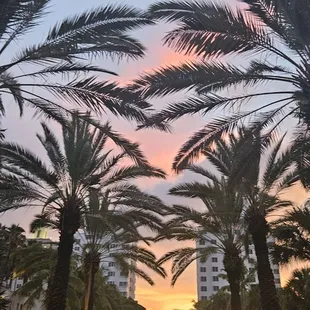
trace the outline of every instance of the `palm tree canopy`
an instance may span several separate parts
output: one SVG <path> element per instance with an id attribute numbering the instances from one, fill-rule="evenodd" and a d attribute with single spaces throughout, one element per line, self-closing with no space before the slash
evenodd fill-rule
<path id="1" fill-rule="evenodd" d="M 220 252 L 224 254 L 230 254 L 239 256 L 242 251 L 242 247 L 247 243 L 248 235 L 244 227 L 243 211 L 244 207 L 243 195 L 231 186 L 231 178 L 237 156 L 236 157 L 236 146 L 240 142 L 232 135 L 228 141 L 220 140 L 216 141 L 213 150 L 205 150 L 205 156 L 215 168 L 215 173 L 210 170 L 198 165 L 189 165 L 184 169 L 205 178 L 205 182 L 187 182 L 176 185 L 169 190 L 169 194 L 177 196 L 201 200 L 204 209 L 200 210 L 182 205 L 175 205 L 168 210 L 174 217 L 166 223 L 166 227 L 159 239 L 163 238 L 174 238 L 180 241 L 188 240 L 195 241 L 200 240 L 211 241 L 207 234 L 212 234 L 217 240 L 216 244 L 201 248 L 191 247 L 182 248 L 169 252 L 160 259 L 161 264 L 173 258 L 172 272 L 173 276 L 172 281 L 174 285 L 178 278 L 192 262 L 198 259 L 205 262 L 212 253 Z"/>
<path id="2" fill-rule="evenodd" d="M 283 297 L 284 309 L 291 310 L 297 310 L 308 309 L 310 305 L 309 303 L 310 297 L 310 279 L 309 275 L 310 271 L 309 268 L 305 268 L 298 270 L 299 269 L 294 270 L 292 275 L 286 284 L 283 290 Z"/>
<path id="3" fill-rule="evenodd" d="M 80 119 L 78 115 L 73 115 L 71 120 L 67 125 L 62 127 L 62 139 L 60 143 L 46 124 L 42 122 L 43 135 L 37 135 L 46 152 L 50 165 L 45 164 L 36 154 L 14 143 L 3 142 L 0 147 L 3 164 L 0 186 L 2 204 L 1 211 L 26 206 L 39 205 L 44 207 L 48 206 L 55 210 L 59 210 L 74 202 L 80 211 L 84 208 L 83 202 L 89 194 L 91 188 L 101 187 L 110 192 L 115 200 L 122 199 L 125 205 L 127 196 L 118 196 L 121 191 L 129 193 L 138 192 L 137 186 L 128 184 L 127 180 L 133 180 L 140 177 L 154 177 L 165 178 L 165 173 L 159 169 L 150 166 L 139 149 L 138 145 L 130 142 L 111 130 L 106 130 L 107 135 L 101 130 L 93 129 L 88 122 Z M 124 149 L 121 153 L 112 155 L 111 151 L 103 151 L 108 138 L 111 138 Z M 132 158 L 136 163 L 126 166 L 121 166 L 121 161 Z M 154 207 L 154 204 L 150 203 L 149 208 Z"/>
<path id="4" fill-rule="evenodd" d="M 280 219 L 272 223 L 272 233 L 277 240 L 272 253 L 275 261 L 278 263 L 285 264 L 295 260 L 304 261 L 308 261 L 310 258 L 310 240 L 309 242 L 310 227 L 309 222 L 310 218 L 310 214 L 309 205 L 306 203 L 304 207 L 299 208 L 295 207 L 290 211 L 289 211 Z"/>
<path id="5" fill-rule="evenodd" d="M 112 59 L 121 59 L 125 57 L 136 59 L 143 56 L 145 49 L 142 44 L 130 35 L 129 31 L 153 24 L 153 21 L 144 12 L 126 5 L 108 5 L 95 8 L 64 19 L 53 26 L 42 41 L 27 47 L 23 47 L 11 57 L 10 61 L 2 63 L 0 67 L 0 95 L 9 95 L 13 97 L 22 115 L 25 104 L 31 106 L 39 113 L 61 122 L 69 111 L 66 107 L 58 101 L 60 99 L 97 112 L 108 110 L 114 114 L 141 122 L 146 119 L 144 110 L 150 105 L 136 96 L 121 88 L 116 84 L 97 79 L 97 73 L 117 74 L 89 63 L 90 58 L 105 56 L 112 57 Z M 38 27 L 48 12 L 51 0 L 5 0 L 1 3 L 0 14 L 0 58 L 6 52 L 10 52 L 9 48 L 23 39 L 31 31 Z M 56 82 L 54 77 L 64 77 L 65 75 L 69 77 L 68 81 Z M 0 100 L 0 112 L 4 112 L 3 100 Z M 83 79 L 77 78 L 80 73 L 85 74 Z"/>
<path id="6" fill-rule="evenodd" d="M 149 238 L 141 234 L 141 228 L 144 228 L 159 231 L 162 227 L 162 219 L 160 215 L 165 213 L 165 206 L 155 197 L 146 194 L 136 189 L 131 196 L 127 189 L 123 192 L 118 193 L 119 197 L 123 197 L 128 201 L 126 202 L 121 198 L 117 201 L 110 197 L 109 192 L 102 194 L 99 189 L 92 192 L 86 208 L 86 213 L 83 219 L 83 227 L 79 238 L 83 238 L 83 247 L 82 260 L 86 263 L 103 263 L 108 261 L 108 257 L 113 257 L 117 266 L 125 273 L 132 272 L 139 276 L 152 285 L 154 284 L 152 279 L 140 266 L 144 266 L 163 277 L 166 276 L 165 270 L 157 263 L 156 257 L 152 251 L 140 246 L 138 242 L 143 242 L 149 244 Z"/>
<path id="7" fill-rule="evenodd" d="M 150 14 L 156 18 L 177 24 L 165 37 L 163 42 L 177 51 L 196 57 L 198 60 L 189 61 L 181 65 L 165 67 L 143 75 L 135 81 L 132 88 L 146 97 L 161 96 L 185 90 L 195 91 L 181 102 L 173 103 L 153 116 L 144 126 L 156 127 L 159 123 L 161 129 L 173 121 L 185 115 L 192 115 L 198 113 L 205 115 L 220 108 L 228 111 L 231 115 L 214 119 L 192 135 L 182 148 L 173 167 L 185 166 L 212 141 L 220 137 L 246 121 L 259 130 L 268 127 L 269 135 L 288 117 L 296 117 L 301 123 L 295 139 L 301 144 L 307 140 L 310 121 L 308 105 L 309 97 L 309 45 L 310 13 L 308 0 L 293 1 L 275 0 L 242 0 L 244 6 L 235 8 L 223 4 L 204 1 L 188 1 L 161 1 L 152 5 L 149 10 Z M 236 111 L 234 107 L 243 107 L 249 100 L 258 98 L 255 108 Z M 250 60 L 241 67 L 234 64 L 234 60 L 231 56 L 241 56 L 244 64 L 245 56 L 250 56 Z M 231 88 L 241 90 L 241 94 L 233 96 L 225 95 L 221 92 Z M 256 89 L 263 83 L 271 83 L 277 90 Z M 299 154 L 300 162 L 306 166 L 305 153 L 302 149 Z M 223 60 L 223 55 L 229 58 Z"/>

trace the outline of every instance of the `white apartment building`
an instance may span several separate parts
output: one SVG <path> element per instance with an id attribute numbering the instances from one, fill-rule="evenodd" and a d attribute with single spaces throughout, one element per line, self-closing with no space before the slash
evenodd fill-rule
<path id="1" fill-rule="evenodd" d="M 103 275 L 107 278 L 107 283 L 116 286 L 120 293 L 124 296 L 135 300 L 136 278 L 134 272 L 123 273 L 120 268 L 116 264 L 114 258 L 109 255 L 109 253 L 116 252 L 121 246 L 115 243 L 110 243 L 108 239 L 106 240 L 102 240 L 102 243 L 109 243 L 109 250 L 102 254 L 101 261 L 101 267 L 103 271 Z M 87 242 L 87 237 L 84 231 L 79 231 L 75 236 L 76 243 L 74 244 L 73 251 L 77 254 L 81 254 L 83 247 Z M 133 264 L 136 262 L 132 262 Z"/>
<path id="2" fill-rule="evenodd" d="M 219 275 L 225 274 L 223 263 L 223 253 L 217 253 L 209 256 L 209 257 L 204 263 L 197 259 L 197 282 L 198 300 L 202 300 L 207 299 L 218 291 L 224 286 L 228 286 L 228 282 Z M 254 247 L 255 246 L 251 245 L 249 247 L 249 257 L 244 259 L 244 263 L 247 269 L 250 270 L 255 267 L 256 261 L 256 257 Z M 196 242 L 197 249 L 211 246 L 217 243 L 217 239 L 211 234 L 207 234 L 205 238 Z M 281 288 L 280 279 L 279 266 L 271 263 L 271 266 L 274 274 L 276 287 Z M 255 274 L 252 284 L 258 284 L 257 272 Z M 269 237 L 268 241 L 268 245 L 274 243 L 274 239 Z"/>

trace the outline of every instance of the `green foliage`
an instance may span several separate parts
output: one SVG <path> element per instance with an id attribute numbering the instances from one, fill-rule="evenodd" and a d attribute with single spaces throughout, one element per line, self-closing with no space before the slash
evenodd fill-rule
<path id="1" fill-rule="evenodd" d="M 15 272 L 15 277 L 23 277 L 25 281 L 24 285 L 17 290 L 13 295 L 20 295 L 27 298 L 24 304 L 25 307 L 31 307 L 36 300 L 40 299 L 44 303 L 46 297 L 48 286 L 52 276 L 57 256 L 57 250 L 52 247 L 44 247 L 37 242 L 32 245 L 16 250 L 13 255 L 17 262 Z M 139 310 L 144 309 L 135 302 L 122 296 L 113 285 L 107 284 L 100 269 L 95 278 L 94 293 L 95 305 L 93 310 Z M 67 301 L 67 310 L 80 309 L 83 304 L 84 294 L 84 283 L 86 276 L 84 268 L 78 262 L 80 257 L 74 256 L 72 258 Z"/>
<path id="2" fill-rule="evenodd" d="M 137 178 L 146 177 L 165 178 L 165 174 L 162 170 L 152 167 L 147 161 L 139 149 L 137 144 L 130 142 L 111 130 L 110 126 L 106 124 L 103 130 L 93 128 L 89 122 L 90 118 L 82 119 L 79 113 L 74 113 L 70 121 L 62 125 L 62 138 L 60 142 L 46 124 L 42 123 L 43 134 L 38 134 L 37 136 L 45 151 L 48 159 L 47 163 L 38 158 L 36 154 L 15 143 L 2 142 L 0 146 L 0 153 L 2 157 L 2 171 L 0 178 L 1 212 L 28 206 L 41 206 L 43 211 L 34 224 L 33 229 L 44 222 L 57 229 L 62 237 L 58 249 L 64 249 L 63 253 L 59 250 L 55 272 L 50 292 L 54 292 L 59 286 L 59 292 L 50 303 L 61 302 L 64 306 L 67 283 L 69 275 L 69 264 L 64 268 L 58 267 L 65 262 L 69 262 L 74 242 L 74 235 L 82 225 L 83 215 L 87 213 L 87 201 L 91 199 L 92 190 L 99 187 L 102 191 L 115 211 L 121 208 L 128 208 L 132 216 L 137 216 L 136 220 L 144 224 L 152 222 L 148 220 L 143 222 L 144 215 L 149 212 L 157 221 L 149 227 L 155 229 L 158 222 L 158 214 L 163 214 L 165 206 L 158 198 L 140 190 L 136 185 L 132 184 Z M 122 148 L 121 152 L 106 150 L 106 145 L 109 138 Z M 128 162 L 127 166 L 122 164 L 125 158 Z M 64 284 L 61 289 L 59 283 Z M 58 298 L 61 293 L 63 298 Z"/>

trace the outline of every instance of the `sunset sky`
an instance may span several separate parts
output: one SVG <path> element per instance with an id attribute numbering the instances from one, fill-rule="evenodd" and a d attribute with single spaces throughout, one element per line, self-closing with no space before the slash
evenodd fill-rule
<path id="1" fill-rule="evenodd" d="M 183 118 L 175 124 L 173 134 L 167 134 L 149 130 L 136 132 L 134 124 L 130 124 L 126 121 L 116 119 L 108 115 L 102 117 L 102 120 L 111 119 L 114 128 L 132 140 L 139 142 L 151 163 L 162 168 L 170 174 L 166 181 L 153 181 L 143 182 L 142 186 L 152 193 L 159 196 L 169 203 L 177 201 L 166 195 L 169 188 L 175 183 L 192 177 L 188 175 L 173 175 L 170 169 L 173 158 L 178 149 L 190 134 L 201 126 L 207 120 L 202 120 L 199 116 Z M 119 80 L 124 83 L 138 76 L 142 71 L 148 71 L 161 65 L 174 64 L 188 60 L 185 56 L 176 54 L 171 50 L 161 46 L 162 35 L 172 27 L 164 24 L 160 24 L 152 27 L 144 28 L 134 34 L 147 46 L 148 50 L 145 58 L 138 61 L 122 62 L 113 65 L 109 59 L 97 61 L 102 67 L 116 71 L 119 75 Z M 161 279 L 155 276 L 156 284 L 153 288 L 139 280 L 136 293 L 138 301 L 149 310 L 188 310 L 192 304 L 192 300 L 196 299 L 196 267 L 194 263 L 179 280 L 174 288 L 170 288 L 170 279 Z M 17 108 L 10 101 L 9 103 L 3 127 L 7 129 L 6 135 L 7 139 L 19 142 L 43 156 L 43 151 L 36 140 L 35 133 L 41 130 L 38 121 L 33 118 L 33 111 L 28 109 L 22 119 L 19 119 Z M 50 25 L 68 15 L 74 14 L 86 9 L 119 1 L 91 0 L 54 0 L 50 9 L 52 13 L 47 16 L 45 23 L 28 36 L 29 40 L 19 44 L 23 45 L 39 41 L 44 37 Z M 29 222 L 38 210 L 28 209 L 5 213 L 0 218 L 0 222 L 8 224 L 12 223 L 19 224 L 27 230 Z M 152 248 L 159 257 L 167 251 L 180 246 L 175 242 L 164 242 L 156 245 Z M 302 203 L 307 196 L 300 187 L 295 187 L 285 195 L 298 203 Z M 124 0 L 119 2 L 146 9 L 154 0 Z M 185 94 L 179 94 L 175 96 L 163 99 L 157 99 L 153 101 L 156 109 L 162 107 L 167 103 L 182 98 Z M 282 274 L 287 278 L 288 270 Z M 237 3 L 233 0 L 227 0 L 226 2 Z M 102 78 L 109 79 L 109 75 Z"/>

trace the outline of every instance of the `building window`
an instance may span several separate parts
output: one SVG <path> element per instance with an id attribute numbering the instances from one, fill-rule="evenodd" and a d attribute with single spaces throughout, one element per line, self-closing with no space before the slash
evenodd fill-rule
<path id="1" fill-rule="evenodd" d="M 207 277 L 203 276 L 200 278 L 201 282 L 206 282 L 207 281 Z"/>
<path id="2" fill-rule="evenodd" d="M 212 272 L 218 272 L 218 267 L 212 267 Z"/>
<path id="3" fill-rule="evenodd" d="M 108 281 L 107 283 L 110 285 L 114 285 L 116 283 L 113 281 Z"/>
<path id="4" fill-rule="evenodd" d="M 200 267 L 200 272 L 206 272 L 206 267 Z"/>
<path id="5" fill-rule="evenodd" d="M 201 286 L 201 291 L 206 292 L 207 290 L 207 286 Z"/>
<path id="6" fill-rule="evenodd" d="M 211 244 L 216 244 L 217 243 L 216 240 L 212 239 L 211 240 Z"/>
<path id="7" fill-rule="evenodd" d="M 23 285 L 21 284 L 17 284 L 16 287 L 17 289 L 21 287 Z"/>
<path id="8" fill-rule="evenodd" d="M 278 274 L 277 275 L 279 274 L 279 270 L 278 269 L 274 269 L 274 274 Z"/>
<path id="9" fill-rule="evenodd" d="M 76 251 L 79 251 L 80 247 L 78 246 L 74 247 L 75 252 Z"/>
<path id="10" fill-rule="evenodd" d="M 218 282 L 219 280 L 218 276 L 213 276 L 213 280 L 214 282 Z"/>
<path id="11" fill-rule="evenodd" d="M 212 262 L 218 262 L 218 258 L 216 257 L 212 257 Z"/>
<path id="12" fill-rule="evenodd" d="M 201 300 L 207 300 L 209 298 L 206 296 L 201 296 Z"/>
<path id="13" fill-rule="evenodd" d="M 199 243 L 199 245 L 205 245 L 205 241 L 204 240 L 200 240 Z"/>
<path id="14" fill-rule="evenodd" d="M 109 277 L 114 276 L 115 276 L 115 272 L 113 272 L 109 271 L 108 274 Z"/>
<path id="15" fill-rule="evenodd" d="M 219 292 L 219 286 L 213 286 L 213 291 L 217 292 L 218 290 Z"/>
<path id="16" fill-rule="evenodd" d="M 115 262 L 109 262 L 108 266 L 110 267 L 114 267 L 115 266 Z"/>
<path id="17" fill-rule="evenodd" d="M 18 280 L 23 280 L 23 277 L 18 277 Z"/>
<path id="18" fill-rule="evenodd" d="M 253 254 L 253 249 L 249 249 L 249 254 Z"/>
<path id="19" fill-rule="evenodd" d="M 122 287 L 123 287 L 127 286 L 127 282 L 119 282 L 119 286 Z"/>
<path id="20" fill-rule="evenodd" d="M 250 264 L 255 264 L 255 260 L 253 258 L 249 258 L 248 260 Z"/>

